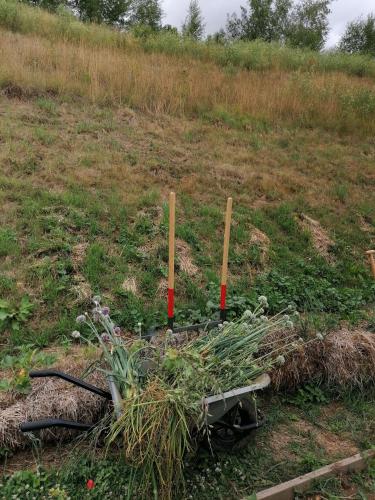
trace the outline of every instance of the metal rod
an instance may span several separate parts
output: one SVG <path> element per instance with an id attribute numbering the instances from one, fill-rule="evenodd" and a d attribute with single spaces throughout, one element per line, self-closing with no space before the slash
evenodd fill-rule
<path id="1" fill-rule="evenodd" d="M 51 369 L 51 370 L 32 371 L 31 370 L 29 374 L 30 378 L 39 378 L 56 377 L 64 380 L 70 383 L 100 396 L 107 399 L 113 399 L 110 393 L 97 387 L 82 380 L 67 374 L 66 373 Z"/>
<path id="2" fill-rule="evenodd" d="M 183 326 L 174 328 L 173 331 L 174 334 L 195 331 L 209 330 L 215 328 L 223 322 L 219 321 L 211 321 L 209 322 L 196 324 Z M 142 336 L 143 339 L 150 339 L 156 336 L 165 329 L 165 326 L 157 326 L 151 331 Z"/>
<path id="3" fill-rule="evenodd" d="M 40 430 L 56 427 L 72 429 L 82 431 L 89 431 L 95 428 L 97 426 L 94 424 L 88 424 L 60 419 L 56 419 L 50 418 L 42 420 L 31 422 L 25 422 L 19 425 L 20 431 L 24 433 L 30 432 L 34 432 Z"/>

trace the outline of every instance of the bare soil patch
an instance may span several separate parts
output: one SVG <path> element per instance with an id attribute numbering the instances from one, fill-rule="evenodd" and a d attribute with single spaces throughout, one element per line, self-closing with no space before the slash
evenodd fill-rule
<path id="1" fill-rule="evenodd" d="M 331 432 L 302 419 L 287 424 L 280 424 L 275 430 L 271 432 L 269 443 L 272 449 L 273 455 L 278 461 L 291 461 L 296 459 L 297 452 L 292 450 L 291 444 L 299 444 L 302 448 L 308 444 L 312 439 L 315 442 L 316 446 L 322 448 L 331 460 L 342 458 L 353 455 L 358 452 L 358 448 L 350 438 L 341 434 L 337 435 Z M 325 408 L 329 411 L 330 405 Z"/>
<path id="2" fill-rule="evenodd" d="M 336 458 L 349 456 L 359 452 L 357 446 L 347 437 L 341 434 L 337 435 L 327 430 L 321 428 L 321 426 L 317 426 L 305 420 L 301 419 L 293 424 L 293 428 L 297 430 L 297 432 L 305 436 L 312 436 L 318 446 L 324 449 L 331 458 Z"/>

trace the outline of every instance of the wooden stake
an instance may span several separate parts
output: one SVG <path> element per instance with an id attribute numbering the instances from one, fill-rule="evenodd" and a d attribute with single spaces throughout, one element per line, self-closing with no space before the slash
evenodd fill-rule
<path id="1" fill-rule="evenodd" d="M 169 196 L 169 261 L 168 284 L 168 326 L 173 329 L 174 309 L 174 295 L 175 273 L 175 211 L 176 197 L 174 192 L 171 192 Z"/>
<path id="2" fill-rule="evenodd" d="M 228 266 L 229 247 L 230 237 L 230 230 L 232 214 L 232 198 L 228 198 L 227 203 L 225 222 L 224 244 L 223 253 L 222 271 L 221 278 L 221 297 L 220 302 L 221 320 L 225 322 L 226 316 L 226 296 L 227 288 Z"/>
<path id="3" fill-rule="evenodd" d="M 375 250 L 370 250 L 365 253 L 368 255 L 368 256 L 373 276 L 375 279 Z"/>

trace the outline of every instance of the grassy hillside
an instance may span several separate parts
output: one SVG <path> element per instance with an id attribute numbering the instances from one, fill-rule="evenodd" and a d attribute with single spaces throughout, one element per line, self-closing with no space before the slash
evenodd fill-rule
<path id="1" fill-rule="evenodd" d="M 17 311 L 22 297 L 27 295 L 34 306 L 32 317 L 17 330 L 7 321 L 2 343 L 10 346 L 23 342 L 45 345 L 68 338 L 77 314 L 89 307 L 90 294 L 100 292 L 115 310 L 116 321 L 132 330 L 140 320 L 147 326 L 165 319 L 165 299 L 167 212 L 165 202 L 170 188 L 178 193 L 178 249 L 177 314 L 179 322 L 211 317 L 217 304 L 225 197 L 233 195 L 235 208 L 230 261 L 232 294 L 231 315 L 241 311 L 261 292 L 267 295 L 274 311 L 293 301 L 317 328 L 328 328 L 341 319 L 359 320 L 371 314 L 375 289 L 363 252 L 375 243 L 375 144 L 373 140 L 375 111 L 374 63 L 362 58 L 309 54 L 257 43 L 228 48 L 179 42 L 169 36 L 139 41 L 105 28 L 83 25 L 66 16 L 56 17 L 39 10 L 2 0 L 0 4 L 0 58 L 1 168 L 0 293 L 9 303 L 8 312 Z M 319 221 L 332 243 L 326 256 L 318 254 L 311 233 L 301 221 L 301 213 Z M 362 66 L 364 77 L 353 76 L 355 65 Z M 222 56 L 234 53 L 223 65 Z"/>
<path id="2" fill-rule="evenodd" d="M 214 62 L 221 66 L 229 66 L 257 70 L 265 70 L 274 69 L 291 71 L 297 69 L 308 72 L 315 71 L 321 72 L 334 71 L 339 71 L 350 75 L 375 77 L 375 64 L 372 58 L 368 56 L 350 55 L 333 52 L 322 54 L 307 50 L 298 50 L 258 41 L 250 43 L 242 42 L 226 45 L 196 42 L 191 39 L 182 38 L 172 33 L 163 33 L 152 36 L 135 38 L 131 35 L 93 24 L 82 24 L 74 17 L 62 9 L 58 11 L 58 16 L 49 14 L 43 10 L 28 7 L 13 0 L 0 0 L 0 24 L 7 29 L 25 34 L 35 34 L 54 41 L 63 39 L 70 42 L 89 45 L 93 47 L 119 48 L 127 51 L 142 51 L 162 53 L 169 55 L 181 57 L 187 56 L 207 62 Z"/>
<path id="3" fill-rule="evenodd" d="M 77 328 L 75 318 L 92 307 L 90 298 L 99 292 L 110 307 L 113 320 L 128 331 L 166 322 L 168 195 L 173 188 L 177 194 L 176 322 L 202 321 L 217 315 L 225 201 L 232 195 L 234 207 L 230 255 L 228 315 L 232 318 L 254 304 L 259 294 L 268 296 L 272 314 L 295 302 L 303 320 L 299 335 L 333 330 L 343 321 L 348 323 L 343 330 L 351 335 L 352 325 L 366 322 L 365 341 L 375 329 L 374 295 L 375 285 L 364 252 L 375 245 L 375 62 L 366 58 L 298 51 L 260 43 L 225 46 L 195 43 L 167 35 L 139 39 L 96 25 L 84 25 L 63 13 L 57 16 L 10 1 L 0 0 L 0 389 L 0 409 L 9 407 L 28 386 L 28 368 L 52 365 L 58 357 L 66 366 L 96 357 L 95 349 L 74 347 L 71 332 Z M 215 458 L 201 451 L 187 469 L 185 498 L 239 498 L 371 447 L 374 434 L 374 390 L 337 393 L 313 380 L 293 394 L 264 394 L 258 399 L 268 418 L 255 443 L 233 456 L 220 454 Z M 21 471 L 0 481 L 0 497 L 33 495 L 66 498 L 110 498 L 123 496 L 129 483 L 129 469 L 117 455 L 103 458 L 101 449 L 93 456 L 78 450 L 76 441 L 55 450 L 41 449 L 42 463 L 57 470 L 30 472 L 30 449 L 15 455 L 0 445 L 5 472 Z M 374 466 L 365 473 L 349 478 L 359 495 L 372 494 Z M 316 488 L 327 496 L 342 494 L 341 482 L 333 478 Z M 86 490 L 88 478 L 95 480 L 95 490 Z M 67 466 L 61 459 L 74 457 Z M 33 351 L 48 346 L 46 352 Z"/>
<path id="4" fill-rule="evenodd" d="M 317 126 L 334 131 L 367 134 L 374 134 L 375 112 L 375 100 L 374 87 L 375 63 L 370 59 L 355 56 L 351 57 L 340 54 L 319 54 L 293 50 L 263 43 L 237 44 L 226 46 L 185 41 L 169 34 L 140 39 L 105 28 L 80 23 L 68 15 L 53 16 L 42 11 L 3 0 L 0 3 L 0 24 L 3 28 L 1 39 L 1 64 L 0 85 L 16 84 L 32 93 L 37 89 L 47 92 L 73 96 L 84 96 L 97 103 L 116 105 L 127 105 L 145 111 L 178 115 L 201 116 L 237 121 L 238 127 L 261 128 L 269 124 L 291 125 L 310 128 Z M 360 71 L 352 70 L 355 65 L 362 67 Z"/>

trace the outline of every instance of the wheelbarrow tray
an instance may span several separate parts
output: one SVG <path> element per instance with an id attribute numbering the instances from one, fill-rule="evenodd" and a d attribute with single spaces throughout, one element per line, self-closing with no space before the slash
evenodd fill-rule
<path id="1" fill-rule="evenodd" d="M 251 384 L 247 386 L 227 391 L 223 393 L 202 398 L 202 405 L 205 409 L 206 418 L 205 416 L 206 424 L 210 425 L 218 421 L 229 411 L 245 397 L 254 392 L 266 388 L 271 382 L 269 375 L 265 373 L 260 376 Z M 122 399 L 120 393 L 112 376 L 108 376 L 108 383 L 114 406 L 115 415 L 119 418 L 121 415 L 121 411 Z"/>
<path id="2" fill-rule="evenodd" d="M 218 421 L 237 404 L 248 395 L 256 391 L 267 387 L 270 383 L 270 378 L 268 374 L 264 374 L 259 377 L 251 384 L 245 387 L 234 389 L 220 394 L 208 396 L 202 398 L 202 405 L 206 410 L 205 415 L 206 423 L 210 425 Z M 118 419 L 122 414 L 122 398 L 114 379 L 113 376 L 108 376 L 107 380 L 109 388 L 108 392 L 94 386 L 86 382 L 59 371 L 55 370 L 30 371 L 30 377 L 35 378 L 56 377 L 94 393 L 104 398 L 112 401 L 115 414 Z M 97 424 L 88 424 L 60 419 L 49 418 L 39 421 L 29 422 L 25 422 L 20 425 L 21 432 L 31 432 L 53 427 L 62 427 L 84 431 L 91 431 Z"/>
<path id="3" fill-rule="evenodd" d="M 229 411 L 245 397 L 256 391 L 266 388 L 270 384 L 271 380 L 269 375 L 266 373 L 260 376 L 251 384 L 245 387 L 240 388 L 227 391 L 221 394 L 214 395 L 203 398 L 202 402 L 206 410 L 206 423 L 209 425 L 218 421 Z"/>

